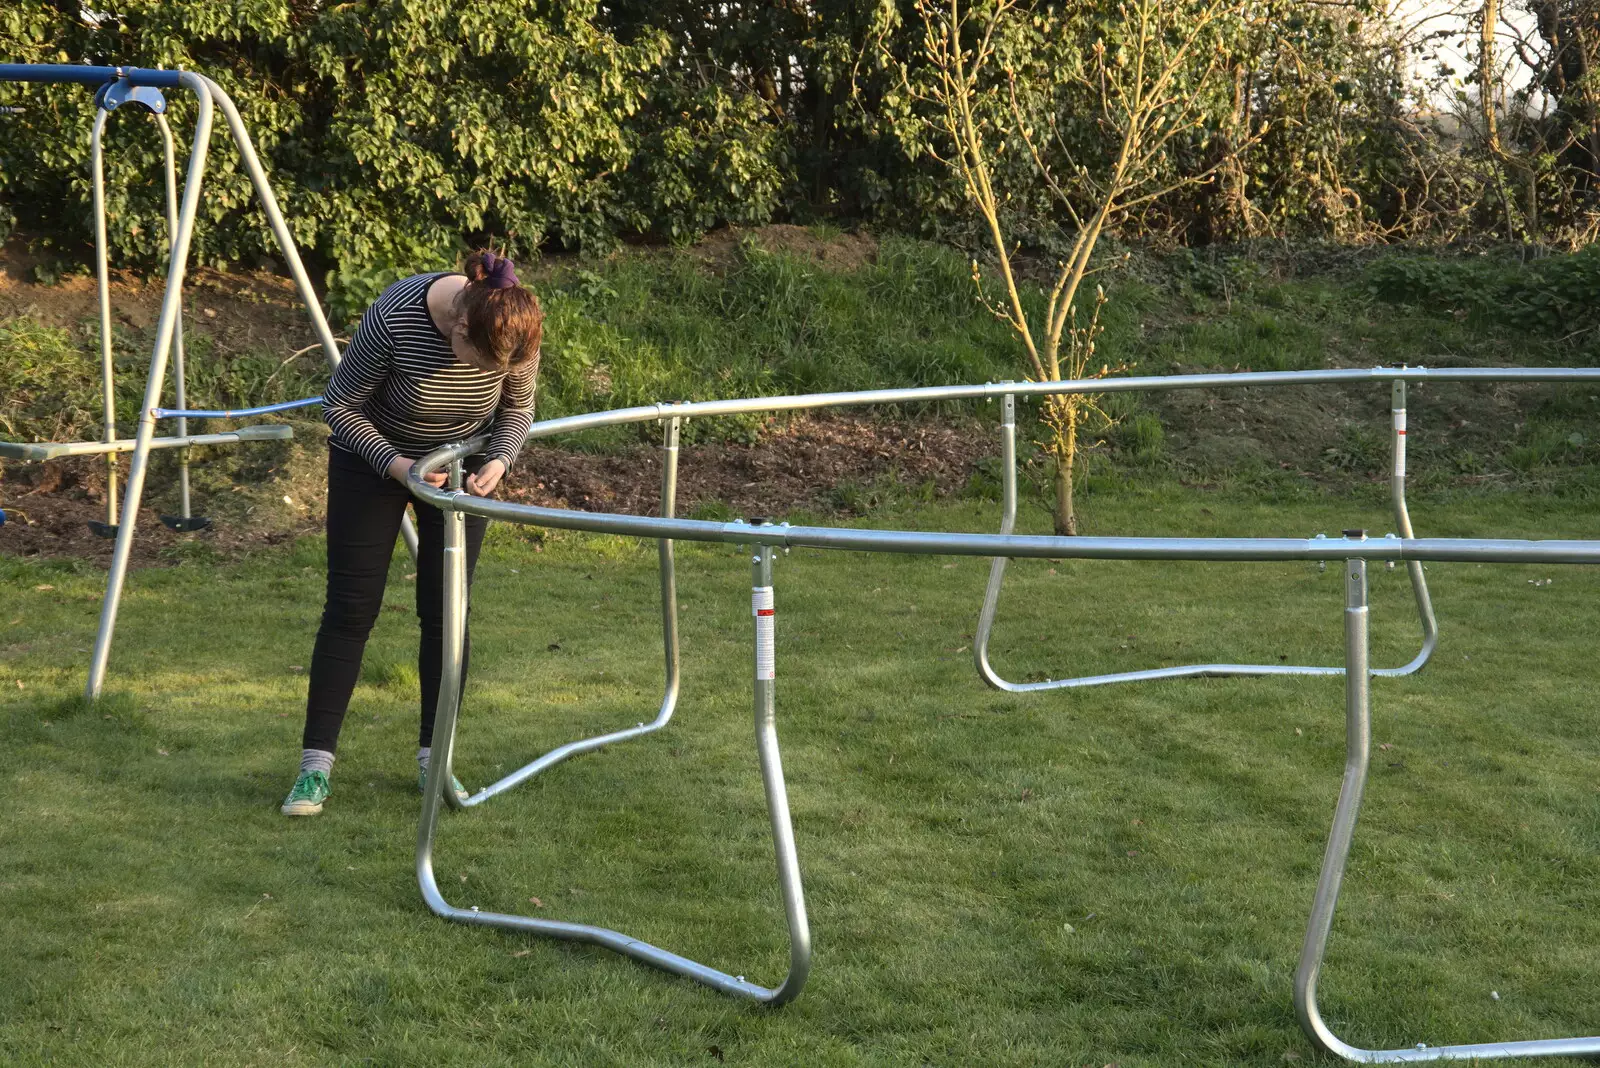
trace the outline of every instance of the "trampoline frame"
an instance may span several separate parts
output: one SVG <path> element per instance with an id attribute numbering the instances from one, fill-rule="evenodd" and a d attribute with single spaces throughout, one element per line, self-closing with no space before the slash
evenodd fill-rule
<path id="1" fill-rule="evenodd" d="M 1000 400 L 1004 478 L 1001 533 L 1009 536 L 1014 526 L 1017 496 L 1015 434 L 1015 398 L 1070 392 L 1117 392 L 1389 382 L 1395 435 L 1391 501 L 1400 535 L 1411 538 L 1413 531 L 1405 499 L 1405 406 L 1408 381 L 1491 382 L 1600 381 L 1600 368 L 1379 368 L 1154 376 L 1034 383 L 992 383 L 979 386 L 932 387 L 657 404 L 566 417 L 534 423 L 529 440 L 608 426 L 653 421 L 663 424 L 661 516 L 674 516 L 681 422 L 689 418 L 893 403 L 934 402 L 969 399 Z M 659 730 L 671 720 L 679 697 L 680 679 L 675 575 L 671 539 L 659 539 L 665 678 L 663 700 L 653 720 L 555 747 L 464 800 L 448 792 L 445 803 L 453 808 L 474 807 L 571 757 Z M 1024 691 L 1168 677 L 1207 675 L 1342 675 L 1343 667 L 1296 667 L 1276 665 L 1205 665 L 1118 674 L 1055 683 L 1015 684 L 1003 681 L 988 667 L 987 646 L 1006 557 L 994 559 L 973 646 L 980 675 L 997 688 Z M 1428 661 L 1437 643 L 1437 627 L 1421 561 L 1406 561 L 1425 638 L 1420 652 L 1402 668 L 1376 669 L 1376 675 L 1411 675 Z"/>
<path id="2" fill-rule="evenodd" d="M 417 462 L 407 482 L 414 496 L 445 511 L 446 520 L 444 663 L 433 751 L 437 767 L 450 768 L 459 720 L 467 594 L 464 529 L 467 514 L 535 526 L 669 540 L 676 538 L 753 546 L 754 692 L 758 752 L 790 942 L 790 970 L 779 987 L 767 988 L 608 928 L 450 905 L 433 874 L 432 856 L 449 775 L 430 776 L 424 794 L 416 857 L 419 886 L 429 908 L 442 918 L 600 946 L 732 995 L 776 1005 L 797 997 L 811 969 L 811 944 L 775 726 L 773 628 L 773 588 L 771 558 L 773 547 L 1001 557 L 1191 561 L 1343 561 L 1347 763 L 1301 950 L 1292 996 L 1303 1030 L 1320 1049 L 1359 1064 L 1540 1056 L 1600 1056 L 1600 1036 L 1386 1049 L 1357 1048 L 1332 1034 L 1317 1010 L 1316 985 L 1365 785 L 1371 737 L 1367 561 L 1458 561 L 1484 563 L 1600 564 L 1600 541 L 1554 540 L 1367 538 L 1365 531 L 1348 530 L 1338 539 L 1071 537 L 806 527 L 739 521 L 724 523 L 555 509 L 477 497 L 460 490 L 460 461 L 486 441 L 481 438 L 436 450 Z M 452 472 L 445 488 L 431 487 L 425 476 L 448 466 Z"/>

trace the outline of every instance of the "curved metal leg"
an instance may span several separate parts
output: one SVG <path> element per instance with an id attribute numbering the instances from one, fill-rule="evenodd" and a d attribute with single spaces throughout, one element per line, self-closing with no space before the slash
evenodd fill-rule
<path id="1" fill-rule="evenodd" d="M 1343 779 L 1294 984 L 1294 1004 L 1302 1027 L 1318 1048 L 1356 1063 L 1391 1063 L 1545 1056 L 1594 1056 L 1600 1053 L 1600 1037 L 1486 1043 L 1429 1047 L 1424 1044 L 1393 1050 L 1364 1049 L 1348 1044 L 1333 1034 L 1320 1015 L 1316 999 L 1316 987 L 1368 773 L 1370 746 L 1370 675 L 1368 664 L 1368 610 L 1365 560 L 1350 560 L 1345 562 L 1346 608 L 1345 612 L 1347 757 Z"/>
<path id="2" fill-rule="evenodd" d="M 212 100 L 198 76 L 185 72 L 180 74 L 180 83 L 194 92 L 198 103 L 194 141 L 158 325 L 158 331 L 150 364 L 122 511 L 125 521 L 118 526 L 114 553 L 92 655 L 86 695 L 90 701 L 97 699 L 103 685 L 120 599 L 129 560 L 134 529 L 155 428 L 155 410 L 159 405 L 168 357 L 177 322 L 188 249 L 197 211 L 213 113 Z"/>
<path id="3" fill-rule="evenodd" d="M 1404 538 L 1414 537 L 1405 496 L 1407 431 L 1406 382 L 1397 379 L 1392 386 L 1392 412 L 1394 433 L 1393 468 L 1391 479 L 1391 501 L 1399 534 Z M 1408 675 L 1417 671 L 1431 658 L 1438 641 L 1437 624 L 1421 561 L 1408 561 L 1406 565 L 1423 631 L 1423 644 L 1418 654 L 1407 664 L 1400 668 L 1375 670 L 1374 674 L 1388 677 Z"/>
<path id="4" fill-rule="evenodd" d="M 767 605 L 767 615 L 757 615 L 755 719 L 759 757 L 774 838 L 780 884 L 790 938 L 790 966 L 784 981 L 775 988 L 764 987 L 607 928 L 454 906 L 445 900 L 433 870 L 432 852 L 444 798 L 454 792 L 440 786 L 450 780 L 448 773 L 430 774 L 425 784 L 417 847 L 417 877 L 424 901 L 436 915 L 463 923 L 502 928 L 599 946 L 733 995 L 772 1005 L 787 1003 L 800 993 L 810 969 L 810 939 L 774 723 L 774 699 L 771 666 L 771 548 L 763 548 L 754 560 L 754 605 Z M 457 653 L 465 636 L 466 604 L 465 518 L 460 512 L 448 511 L 445 518 L 445 655 L 431 769 L 450 767 L 460 704 L 461 663 Z"/>
<path id="5" fill-rule="evenodd" d="M 1226 663 L 1187 665 L 1024 683 L 1012 682 L 1000 676 L 989 660 L 989 645 L 1007 558 L 995 557 L 992 564 L 973 645 L 976 668 L 984 681 L 995 689 L 1017 693 L 1175 678 L 1261 676 L 1338 676 L 1344 674 L 1344 667 Z M 1422 650 L 1402 667 L 1374 669 L 1374 674 L 1387 677 L 1408 675 L 1420 669 L 1430 658 L 1437 643 L 1437 623 L 1420 561 L 1407 561 L 1407 571 L 1414 592 L 1423 634 Z M 1413 536 L 1405 499 L 1405 384 L 1399 380 L 1394 383 L 1394 445 L 1395 469 L 1391 481 L 1391 496 L 1396 521 L 1404 538 Z M 1017 504 L 1014 394 L 1003 397 L 1002 431 L 1003 511 L 1000 534 L 1013 533 Z"/>
<path id="6" fill-rule="evenodd" d="M 672 540 L 662 539 L 658 543 L 665 670 L 664 695 L 655 718 L 647 723 L 640 722 L 634 727 L 568 743 L 553 749 L 462 801 L 458 801 L 451 791 L 446 801 L 454 807 L 472 807 L 512 788 L 568 758 L 657 731 L 671 721 L 680 692 L 680 666 L 674 552 Z M 674 516 L 680 421 L 676 416 L 663 420 L 661 515 L 668 518 Z M 446 649 L 446 657 L 459 656 L 459 650 Z"/>

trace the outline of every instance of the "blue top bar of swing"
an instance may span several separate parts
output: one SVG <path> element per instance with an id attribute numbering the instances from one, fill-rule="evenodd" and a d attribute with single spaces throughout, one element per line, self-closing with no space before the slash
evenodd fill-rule
<path id="1" fill-rule="evenodd" d="M 66 64 L 0 64 L 0 81 L 51 83 L 71 83 L 97 86 L 124 78 L 133 87 L 179 88 L 181 71 L 148 69 L 132 67 L 115 67 Z"/>
<path id="2" fill-rule="evenodd" d="M 157 408 L 152 411 L 156 419 L 181 417 L 188 418 L 234 418 L 267 414 L 322 404 L 324 397 L 317 396 L 309 398 L 244 409 L 226 410 L 171 409 Z"/>

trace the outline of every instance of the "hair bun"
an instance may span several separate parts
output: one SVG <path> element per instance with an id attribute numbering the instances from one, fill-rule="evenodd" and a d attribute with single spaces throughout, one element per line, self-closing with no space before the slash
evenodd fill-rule
<path id="1" fill-rule="evenodd" d="M 509 256 L 498 255 L 489 250 L 482 250 L 469 256 L 464 269 L 470 283 L 483 285 L 496 290 L 510 288 L 520 284 L 515 272 L 515 265 Z"/>

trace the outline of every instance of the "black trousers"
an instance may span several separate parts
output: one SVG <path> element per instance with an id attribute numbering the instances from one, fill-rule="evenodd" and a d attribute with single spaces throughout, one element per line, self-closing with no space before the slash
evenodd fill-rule
<path id="1" fill-rule="evenodd" d="M 325 606 L 311 661 L 303 748 L 334 751 L 353 688 L 358 680 L 366 641 L 381 609 L 389 567 L 406 505 L 414 499 L 402 483 L 378 475 L 362 458 L 330 444 L 328 471 L 327 539 L 328 570 Z M 431 745 L 443 659 L 443 514 L 439 509 L 416 502 L 415 512 L 419 543 L 415 589 L 421 641 L 418 656 L 421 714 L 419 746 Z M 466 517 L 467 562 L 469 589 L 488 521 L 483 517 Z"/>

